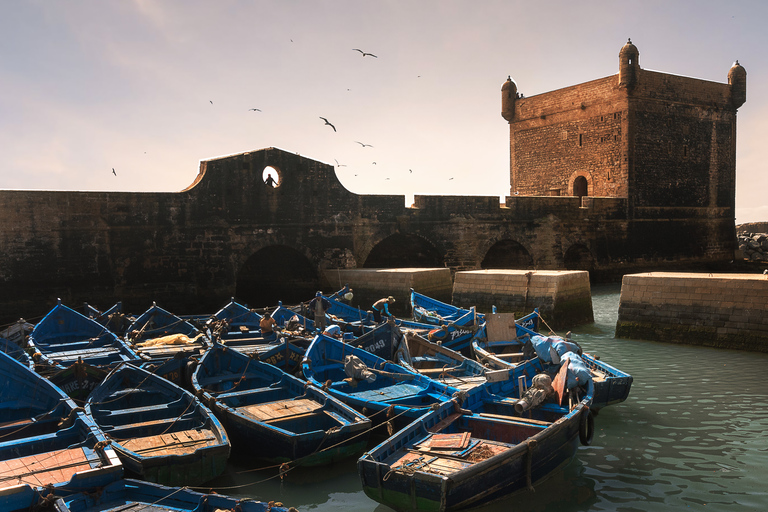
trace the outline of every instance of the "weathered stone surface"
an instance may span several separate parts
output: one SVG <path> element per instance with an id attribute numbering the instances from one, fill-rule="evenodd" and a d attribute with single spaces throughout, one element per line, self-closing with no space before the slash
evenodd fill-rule
<path id="1" fill-rule="evenodd" d="M 494 305 L 499 312 L 510 312 L 520 317 L 529 313 L 536 307 L 546 325 L 542 326 L 541 331 L 547 333 L 546 324 L 553 329 L 559 329 L 594 321 L 589 276 L 586 271 L 530 271 L 494 269 L 486 270 L 456 272 L 452 300 L 455 305 L 463 307 L 476 306 L 479 312 L 490 313 Z"/>
<path id="2" fill-rule="evenodd" d="M 508 98 L 504 111 L 510 119 L 511 193 L 501 205 L 497 196 L 415 196 L 414 206 L 406 209 L 404 196 L 358 195 L 343 188 L 332 166 L 274 148 L 202 161 L 195 183 L 179 193 L 148 193 L 0 191 L 0 323 L 40 318 L 59 298 L 69 306 L 85 302 L 105 309 L 121 299 L 127 312 L 142 312 L 153 302 L 178 313 L 212 313 L 234 296 L 254 308 L 308 300 L 321 285 L 323 271 L 336 268 L 449 268 L 451 272 L 492 268 L 588 270 L 594 278 L 608 280 L 630 271 L 699 267 L 732 260 L 737 246 L 734 230 L 736 108 L 744 101 L 746 73 L 737 73 L 738 83 L 721 84 L 621 66 L 624 73 L 529 98 Z M 536 197 L 523 194 L 571 194 L 577 179 L 587 180 L 585 197 Z M 261 175 L 267 165 L 277 169 L 279 187 L 264 184 Z"/>
<path id="3" fill-rule="evenodd" d="M 623 280 L 616 333 L 616 337 L 643 339 L 768 352 L 768 280 L 765 275 L 745 274 L 653 273 L 626 275 Z"/>

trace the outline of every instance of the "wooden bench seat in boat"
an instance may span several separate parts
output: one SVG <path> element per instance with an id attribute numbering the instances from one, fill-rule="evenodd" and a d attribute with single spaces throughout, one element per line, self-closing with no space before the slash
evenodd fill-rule
<path id="1" fill-rule="evenodd" d="M 98 457 L 89 459 L 84 449 L 79 447 L 52 451 L 14 459 L 0 461 L 0 487 L 5 487 L 10 485 L 27 484 L 34 486 L 42 486 L 52 483 L 60 483 L 69 481 L 75 473 L 91 469 L 91 463 L 96 464 L 100 462 Z"/>
<path id="2" fill-rule="evenodd" d="M 123 447 L 145 457 L 169 455 L 181 455 L 193 452 L 206 446 L 218 445 L 219 441 L 213 431 L 209 429 L 189 429 L 187 430 L 179 431 L 144 437 L 138 437 L 119 442 Z"/>
<path id="3" fill-rule="evenodd" d="M 305 399 L 296 399 L 292 400 L 282 400 L 278 401 L 239 407 L 236 410 L 258 421 L 267 423 L 292 417 L 314 414 L 318 410 L 322 409 L 323 406 L 313 400 Z"/>

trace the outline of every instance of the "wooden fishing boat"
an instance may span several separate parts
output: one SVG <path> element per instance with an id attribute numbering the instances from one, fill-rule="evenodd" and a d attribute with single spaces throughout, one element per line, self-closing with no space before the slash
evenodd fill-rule
<path id="1" fill-rule="evenodd" d="M 214 314 L 211 320 L 223 322 L 221 329 L 216 329 L 218 340 L 222 343 L 226 343 L 231 340 L 263 340 L 260 325 L 263 316 L 251 309 L 243 305 L 238 303 L 233 298 L 230 302 Z"/>
<path id="2" fill-rule="evenodd" d="M 91 419 L 60 389 L 27 367 L 16 361 L 0 351 L 0 497 L 7 492 L 13 495 L 19 490 L 7 491 L 10 486 L 26 485 L 39 489 L 48 485 L 52 490 L 68 489 L 83 489 L 105 485 L 122 477 L 122 466 L 113 449 L 109 447 L 105 436 Z"/>
<path id="3" fill-rule="evenodd" d="M 39 363 L 57 370 L 65 368 L 80 360 L 94 366 L 113 366 L 121 362 L 137 362 L 141 360 L 141 356 L 101 324 L 64 305 L 60 302 L 35 326 L 29 338 L 29 345 L 34 351 L 33 357 Z"/>
<path id="4" fill-rule="evenodd" d="M 419 293 L 412 289 L 410 291 L 410 300 L 412 311 L 412 316 L 415 321 L 437 325 L 453 324 L 458 327 L 476 325 L 485 321 L 485 315 L 476 312 L 474 307 L 470 308 L 461 308 L 438 300 Z"/>
<path id="5" fill-rule="evenodd" d="M 34 369 L 34 362 L 25 349 L 18 344 L 6 338 L 0 337 L 0 350 L 8 355 L 15 360 L 31 369 Z"/>
<path id="6" fill-rule="evenodd" d="M 215 493 L 205 494 L 193 491 L 187 488 L 169 487 L 134 479 L 121 479 L 104 487 L 84 492 L 56 494 L 37 492 L 28 486 L 20 486 L 11 493 L 0 493 L 0 510 L 7 512 L 39 512 L 43 510 L 53 510 L 57 512 L 115 512 L 119 511 L 174 512 L 197 512 L 230 511 L 235 510 L 239 512 L 289 512 L 287 508 L 278 503 L 231 497 Z"/>
<path id="7" fill-rule="evenodd" d="M 585 420 L 591 417 L 589 412 L 592 396 L 587 393 L 572 407 L 563 407 L 556 403 L 548 404 L 520 413 L 516 407 L 517 400 L 502 398 L 489 392 L 489 388 L 481 386 L 469 391 L 466 400 L 460 407 L 455 403 L 444 403 L 409 425 L 363 455 L 358 461 L 358 469 L 364 492 L 371 498 L 398 511 L 459 511 L 483 505 L 524 489 L 534 489 L 535 484 L 568 463 L 576 452 Z M 505 382 L 514 387 L 517 380 L 511 377 Z"/>
<path id="8" fill-rule="evenodd" d="M 532 324 L 534 316 L 538 317 L 538 310 L 510 325 L 515 321 L 506 315 L 494 313 L 488 316 L 486 325 L 471 342 L 477 360 L 495 369 L 508 369 L 534 357 L 539 359 L 541 363 L 551 373 L 555 373 L 559 367 L 559 362 L 553 362 L 550 353 L 552 343 L 562 343 L 557 348 L 561 355 L 573 346 L 580 352 L 579 348 L 569 340 L 556 336 L 544 336 L 525 326 Z M 631 388 L 632 376 L 588 353 L 580 353 L 579 355 L 590 372 L 595 388 L 591 409 L 595 414 L 605 406 L 622 402 L 627 399 Z"/>
<path id="9" fill-rule="evenodd" d="M 159 307 L 155 302 L 151 307 L 135 319 L 127 329 L 125 337 L 145 358 L 155 361 L 173 358 L 179 352 L 201 355 L 210 345 L 210 341 L 206 335 L 188 321 Z"/>
<path id="10" fill-rule="evenodd" d="M 457 352 L 432 342 L 414 332 L 405 332 L 404 337 L 404 344 L 395 352 L 394 362 L 409 370 L 422 374 L 449 386 L 462 390 L 466 390 L 483 384 L 487 381 L 486 374 L 492 370 L 473 360 L 465 357 Z"/>
<path id="11" fill-rule="evenodd" d="M 484 365 L 494 369 L 507 369 L 521 362 L 536 356 L 530 344 L 526 345 L 533 331 L 522 326 L 525 325 L 532 325 L 538 317 L 538 309 L 516 321 L 513 314 L 498 314 L 494 312 L 487 316 L 485 322 L 471 339 L 471 348 L 475 359 Z"/>
<path id="12" fill-rule="evenodd" d="M 399 318 L 394 318 L 395 323 L 401 330 L 414 332 L 446 347 L 459 352 L 466 356 L 471 356 L 470 340 L 480 326 L 467 321 L 465 325 L 459 325 L 451 323 L 440 325 Z M 374 320 L 372 314 L 353 307 L 341 301 L 338 297 L 343 296 L 342 292 L 337 292 L 327 298 L 331 301 L 331 307 L 328 312 L 332 321 L 342 326 L 345 331 L 352 332 L 358 337 L 376 328 L 377 324 Z"/>
<path id="13" fill-rule="evenodd" d="M 200 485 L 224 472 L 230 449 L 229 439 L 224 428 L 211 412 L 193 394 L 162 378 L 136 366 L 126 364 L 114 369 L 91 394 L 85 407 L 86 411 L 103 430 L 128 471 L 146 480 L 167 485 Z"/>
<path id="14" fill-rule="evenodd" d="M 328 390 L 330 394 L 371 418 L 375 426 L 387 421 L 396 430 L 425 413 L 432 406 L 451 399 L 453 395 L 460 393 L 457 389 L 438 382 L 420 374 L 411 372 L 400 366 L 376 356 L 361 348 L 350 346 L 342 341 L 320 334 L 314 340 L 307 350 L 302 366 L 305 378 L 314 385 Z"/>
<path id="15" fill-rule="evenodd" d="M 233 440 L 233 446 L 239 453 L 248 452 L 251 456 L 271 464 L 289 463 L 305 466 L 328 464 L 363 452 L 369 438 L 371 423 L 367 418 L 324 391 L 273 366 L 259 361 L 226 347 L 216 345 L 206 352 L 196 370 L 192 380 L 196 394 L 210 407 L 225 426 Z"/>

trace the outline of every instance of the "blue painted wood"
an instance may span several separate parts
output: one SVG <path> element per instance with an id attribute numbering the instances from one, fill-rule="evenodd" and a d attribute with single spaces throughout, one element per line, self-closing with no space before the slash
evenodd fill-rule
<path id="1" fill-rule="evenodd" d="M 141 358 L 137 353 L 104 326 L 59 302 L 34 328 L 29 338 L 29 344 L 37 355 L 38 362 L 59 369 L 66 368 L 80 359 L 85 363 L 95 366 L 113 366 L 121 362 L 138 362 Z"/>
<path id="2" fill-rule="evenodd" d="M 136 366 L 126 364 L 114 369 L 91 394 L 85 407 L 86 411 L 112 440 L 112 445 L 128 471 L 149 481 L 169 485 L 199 485 L 219 475 L 224 471 L 230 450 L 229 438 L 224 428 L 215 416 L 194 395 L 169 381 Z M 190 430 L 193 434 L 210 438 L 208 445 L 202 446 L 188 440 Z M 141 449 L 132 449 L 137 443 L 142 444 Z"/>
<path id="3" fill-rule="evenodd" d="M 339 340 L 322 335 L 318 335 L 307 350 L 302 366 L 305 378 L 314 385 L 325 388 L 334 396 L 371 418 L 375 425 L 393 419 L 395 428 L 403 426 L 428 411 L 432 406 L 451 399 L 458 389 L 437 382 L 422 375 L 411 372 L 400 366 L 378 357 L 363 349 L 351 346 Z M 355 356 L 377 375 L 373 383 L 366 380 L 353 380 L 344 371 L 344 359 L 350 355 Z"/>
<path id="4" fill-rule="evenodd" d="M 271 464 L 289 462 L 293 465 L 311 466 L 331 463 L 363 452 L 369 438 L 371 423 L 367 418 L 324 391 L 275 367 L 223 346 L 216 345 L 205 353 L 191 380 L 196 393 L 214 411 L 232 437 L 235 450 L 239 453 L 246 452 L 258 459 Z M 291 411 L 292 405 L 301 404 L 301 411 Z"/>
<path id="5" fill-rule="evenodd" d="M 184 488 L 172 487 L 126 478 L 109 485 L 95 492 L 69 494 L 57 499 L 56 505 L 58 512 L 104 512 L 118 510 L 141 510 L 183 512 L 200 512 L 220 510 L 236 510 L 240 512 L 287 512 L 288 508 L 261 501 L 231 497 L 220 494 L 204 494 Z M 27 508 L 24 512 L 33 512 Z"/>
<path id="6" fill-rule="evenodd" d="M 122 474 L 122 467 L 115 453 L 107 444 L 106 437 L 93 421 L 60 389 L 27 367 L 14 360 L 4 352 L 0 352 L 0 460 L 5 462 L 37 456 L 39 460 L 49 460 L 47 465 L 34 467 L 30 464 L 21 471 L 5 469 L 0 472 L 0 500 L 6 487 L 18 485 L 20 479 L 39 489 L 50 483 L 56 491 L 63 489 L 81 489 L 101 486 L 120 478 Z M 60 481 L 50 481 L 52 474 L 47 472 L 57 469 L 57 464 L 65 464 L 53 457 L 52 452 L 81 447 L 91 469 L 79 471 Z M 34 483 L 37 474 L 44 474 L 44 482 Z M 8 510 L 1 506 L 0 510 Z"/>
<path id="7" fill-rule="evenodd" d="M 579 442 L 580 422 L 589 412 L 592 396 L 586 394 L 574 408 L 540 408 L 522 416 L 514 411 L 514 401 L 494 395 L 484 386 L 469 392 L 460 408 L 449 402 L 426 414 L 364 454 L 358 461 L 358 470 L 364 491 L 370 498 L 397 510 L 454 511 L 477 507 L 501 498 L 543 480 L 568 462 L 574 455 Z M 424 443 L 441 434 L 470 434 L 468 446 L 447 450 L 424 449 Z M 516 378 L 507 381 L 512 388 L 516 387 Z M 490 457 L 491 449 L 495 449 L 495 456 Z M 514 395 L 515 389 L 508 389 Z"/>
<path id="8" fill-rule="evenodd" d="M 126 339 L 131 342 L 145 359 L 157 361 L 175 357 L 178 352 L 197 353 L 201 355 L 210 344 L 210 340 L 207 334 L 203 332 L 187 320 L 160 307 L 153 303 L 153 305 L 133 321 L 126 331 Z M 178 334 L 185 335 L 193 342 L 177 345 L 149 345 L 151 340 Z"/>

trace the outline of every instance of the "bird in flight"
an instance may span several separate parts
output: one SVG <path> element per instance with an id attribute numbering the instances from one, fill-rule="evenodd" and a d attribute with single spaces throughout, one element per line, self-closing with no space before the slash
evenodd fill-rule
<path id="1" fill-rule="evenodd" d="M 337 167 L 347 166 L 345 165 L 347 164 L 341 164 L 337 161 L 339 160 L 334 159 L 337 165 Z"/>
<path id="2" fill-rule="evenodd" d="M 114 168 L 112 168 L 112 172 L 114 176 L 115 175 L 116 177 L 116 172 Z"/>
<path id="3" fill-rule="evenodd" d="M 373 147 L 372 145 L 363 143 L 358 141 L 353 141 L 359 144 L 364 148 L 365 147 Z"/>
<path id="4" fill-rule="evenodd" d="M 449 179 L 449 180 L 453 180 L 455 178 L 452 177 L 450 178 Z"/>
<path id="5" fill-rule="evenodd" d="M 248 110 L 251 111 L 256 111 L 261 112 L 261 109 L 256 108 L 252 108 Z"/>
<path id="6" fill-rule="evenodd" d="M 209 100 L 210 104 L 213 104 L 212 100 Z"/>
<path id="7" fill-rule="evenodd" d="M 336 131 L 336 130 L 335 126 L 331 123 L 325 118 L 321 116 L 319 118 L 323 120 L 324 120 L 325 124 L 331 126 L 332 130 L 333 129 L 335 133 Z"/>
<path id="8" fill-rule="evenodd" d="M 377 58 L 377 56 L 371 53 L 368 53 L 363 51 L 359 49 L 353 49 L 353 51 L 357 51 L 361 53 L 363 57 L 367 56 L 371 56 L 375 58 Z"/>
<path id="9" fill-rule="evenodd" d="M 409 171 L 409 173 L 412 173 L 413 172 L 410 168 Z"/>

